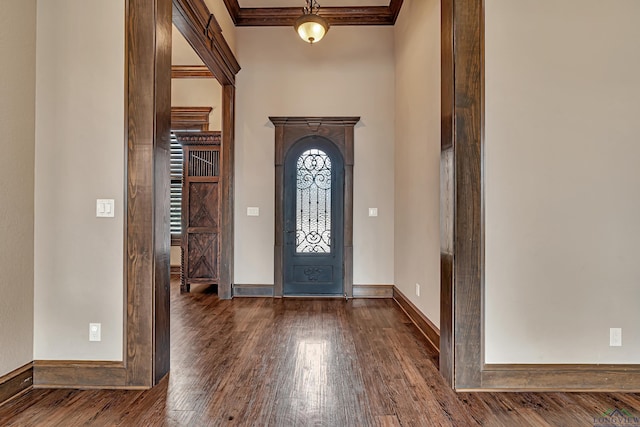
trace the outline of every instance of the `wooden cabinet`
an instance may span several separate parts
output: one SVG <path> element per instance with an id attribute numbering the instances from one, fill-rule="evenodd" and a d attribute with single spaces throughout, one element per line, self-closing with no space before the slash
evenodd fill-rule
<path id="1" fill-rule="evenodd" d="M 181 240 L 182 260 L 181 291 L 188 292 L 192 284 L 219 284 L 220 248 L 220 216 L 221 196 L 220 151 L 221 138 L 220 132 L 180 132 L 175 134 L 183 149 L 182 216 L 182 235 Z"/>

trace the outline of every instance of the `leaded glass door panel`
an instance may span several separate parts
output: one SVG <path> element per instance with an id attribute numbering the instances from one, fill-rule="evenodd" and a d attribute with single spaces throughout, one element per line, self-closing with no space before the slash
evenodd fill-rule
<path id="1" fill-rule="evenodd" d="M 331 141 L 317 136 L 311 136 L 302 139 L 292 146 L 287 154 L 285 162 L 284 203 L 285 208 L 284 235 L 285 250 L 284 269 L 284 295 L 343 295 L 343 233 L 344 179 L 344 162 L 339 151 Z"/>

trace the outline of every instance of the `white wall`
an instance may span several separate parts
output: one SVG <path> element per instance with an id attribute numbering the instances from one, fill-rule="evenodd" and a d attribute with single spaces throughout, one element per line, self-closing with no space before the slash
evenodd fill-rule
<path id="1" fill-rule="evenodd" d="M 440 282 L 439 185 L 440 137 L 440 2 L 436 0 L 405 0 L 395 27 L 395 88 L 396 92 L 395 167 L 395 285 L 434 323 L 439 326 L 440 316 Z M 416 296 L 416 283 L 420 284 L 420 296 Z"/>
<path id="2" fill-rule="evenodd" d="M 35 234 L 35 359 L 108 360 L 122 360 L 123 307 L 124 92 L 124 1 L 59 0 L 55 2 L 40 0 L 37 11 Z M 115 198 L 116 218 L 95 218 L 96 198 Z M 91 321 L 102 323 L 102 342 L 88 342 L 88 325 Z"/>
<path id="3" fill-rule="evenodd" d="M 243 68 L 237 76 L 235 231 L 235 284 L 273 284 L 274 210 L 274 128 L 269 121 L 268 116 L 362 116 L 355 130 L 354 201 L 354 284 L 393 284 L 393 184 L 394 96 L 393 29 L 389 27 L 333 27 L 320 43 L 312 46 L 302 41 L 291 28 L 237 28 L 238 59 Z M 246 217 L 246 209 L 250 206 L 260 207 L 260 217 Z M 379 207 L 379 217 L 368 217 L 368 207 Z"/>
<path id="4" fill-rule="evenodd" d="M 0 281 L 0 377 L 5 374 L 33 360 L 33 259 L 34 175 L 36 20 L 36 0 L 7 0 L 2 2 L 2 12 L 0 16 L 0 57 L 4 58 L 0 71 L 0 126 L 2 133 L 0 140 L 0 219 L 0 270 L 2 274 Z"/>
<path id="5" fill-rule="evenodd" d="M 640 2 L 633 0 L 602 1 L 596 0 L 539 0 L 532 2 L 505 0 L 486 0 L 486 360 L 490 363 L 640 363 L 640 261 L 640 220 L 639 116 L 640 36 Z M 623 327 L 623 347 L 609 347 L 609 327 Z"/>
<path id="6" fill-rule="evenodd" d="M 172 106 L 186 106 L 190 107 L 199 106 L 213 107 L 210 117 L 210 130 L 221 130 L 222 107 L 221 106 L 222 89 L 220 84 L 214 79 L 193 78 L 185 79 L 172 79 L 172 86 L 171 90 L 172 102 Z"/>

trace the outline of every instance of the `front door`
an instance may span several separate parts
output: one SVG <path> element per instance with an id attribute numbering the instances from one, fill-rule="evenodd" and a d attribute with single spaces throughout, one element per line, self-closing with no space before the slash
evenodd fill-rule
<path id="1" fill-rule="evenodd" d="M 314 295 L 323 296 L 344 295 L 343 280 L 344 202 L 344 161 L 338 149 L 331 141 L 319 136 L 310 136 L 301 139 L 292 146 L 285 158 L 284 183 L 284 296 L 307 296 Z"/>

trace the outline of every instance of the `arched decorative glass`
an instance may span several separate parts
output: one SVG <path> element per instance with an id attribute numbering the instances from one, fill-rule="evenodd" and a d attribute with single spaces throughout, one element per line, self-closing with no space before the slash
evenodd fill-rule
<path id="1" fill-rule="evenodd" d="M 296 253 L 331 253 L 331 159 L 326 153 L 318 149 L 305 150 L 298 158 L 296 165 L 297 169 L 296 192 Z"/>

